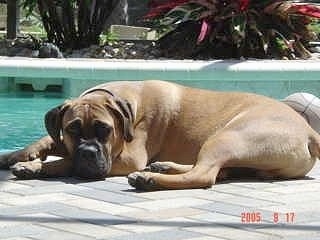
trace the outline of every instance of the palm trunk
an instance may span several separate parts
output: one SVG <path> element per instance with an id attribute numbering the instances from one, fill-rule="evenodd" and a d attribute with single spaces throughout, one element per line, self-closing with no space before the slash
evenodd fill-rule
<path id="1" fill-rule="evenodd" d="M 98 44 L 100 34 L 108 27 L 112 24 L 127 23 L 127 0 L 90 0 L 92 1 L 77 0 L 74 4 L 69 0 L 60 1 L 54 0 L 37 0 L 40 13 L 49 41 L 54 43 L 63 49 L 77 49 L 87 47 L 93 44 Z"/>

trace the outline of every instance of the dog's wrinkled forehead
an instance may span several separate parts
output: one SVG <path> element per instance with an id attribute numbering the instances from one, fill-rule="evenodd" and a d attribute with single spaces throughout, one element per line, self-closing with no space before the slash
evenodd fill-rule
<path id="1" fill-rule="evenodd" d="M 88 124 L 92 121 L 98 119 L 103 120 L 101 119 L 110 120 L 111 117 L 106 107 L 105 106 L 105 102 L 101 101 L 92 101 L 89 99 L 78 99 L 65 103 L 68 105 L 63 117 L 63 121 L 62 122 L 63 126 L 65 126 L 71 121 L 75 119 L 81 119 L 84 123 L 89 122 L 86 124 Z"/>

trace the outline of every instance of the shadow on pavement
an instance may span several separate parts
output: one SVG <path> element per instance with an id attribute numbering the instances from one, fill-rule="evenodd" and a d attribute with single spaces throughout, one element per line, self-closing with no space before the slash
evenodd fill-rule
<path id="1" fill-rule="evenodd" d="M 308 225 L 300 224 L 278 224 L 266 223 L 250 224 L 242 223 L 226 222 L 218 221 L 214 222 L 186 221 L 161 221 L 157 220 L 153 221 L 149 220 L 131 219 L 126 220 L 122 219 L 110 219 L 106 218 L 104 219 L 86 218 L 66 219 L 62 217 L 56 216 L 51 218 L 49 217 L 43 217 L 21 216 L 0 215 L 0 221 L 30 222 L 35 223 L 55 223 L 78 222 L 83 222 L 90 223 L 95 222 L 96 224 L 105 225 L 133 224 L 143 226 L 157 226 L 180 227 L 182 226 L 187 227 L 219 227 L 224 226 L 238 228 L 257 228 L 280 229 L 293 230 L 312 231 L 319 230 L 320 225 L 313 225 L 308 222 Z"/>
<path id="2" fill-rule="evenodd" d="M 11 179 L 15 179 L 15 175 L 14 177 L 9 170 L 0 170 L 0 181 L 4 181 Z M 1 182 L 0 183 L 1 185 Z"/>

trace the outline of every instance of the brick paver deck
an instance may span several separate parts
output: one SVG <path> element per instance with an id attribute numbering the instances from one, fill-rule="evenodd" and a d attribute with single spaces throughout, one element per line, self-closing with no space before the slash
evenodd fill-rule
<path id="1" fill-rule="evenodd" d="M 219 184 L 210 189 L 148 192 L 137 192 L 127 184 L 127 179 L 123 177 L 110 178 L 104 181 L 86 182 L 70 178 L 43 180 L 33 180 L 23 181 L 17 180 L 7 171 L 0 171 L 0 239 L 16 240 L 44 239 L 83 240 L 97 239 L 120 240 L 141 240 L 145 239 L 160 240 L 178 240 L 182 239 L 201 240 L 216 240 L 221 239 L 248 240 L 273 239 L 307 240 L 320 239 L 320 160 L 309 174 L 309 178 L 291 181 L 261 182 L 244 181 Z"/>

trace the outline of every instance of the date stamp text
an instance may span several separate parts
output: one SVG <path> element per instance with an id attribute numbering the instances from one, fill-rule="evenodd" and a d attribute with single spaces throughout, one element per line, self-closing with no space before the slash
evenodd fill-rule
<path id="1" fill-rule="evenodd" d="M 242 212 L 240 218 L 241 216 L 241 222 L 244 223 L 256 223 L 254 224 L 260 223 L 265 220 L 270 221 L 271 221 L 275 224 L 280 223 L 294 223 L 295 221 L 296 216 L 295 212 L 279 213 L 281 212 L 273 212 L 272 216 L 268 218 L 265 218 L 262 213 L 257 211 L 258 212 Z"/>

